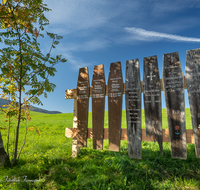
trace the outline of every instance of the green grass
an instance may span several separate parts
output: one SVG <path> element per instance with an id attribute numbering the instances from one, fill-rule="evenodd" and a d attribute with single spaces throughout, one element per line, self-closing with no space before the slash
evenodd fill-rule
<path id="1" fill-rule="evenodd" d="M 0 167 L 0 180 L 5 181 L 6 175 L 11 180 L 15 178 L 14 182 L 0 182 L 0 189 L 17 189 L 21 190 L 26 189 L 70 189 L 68 190 L 77 189 L 112 189 L 116 190 L 121 189 L 173 189 L 200 189 L 200 159 L 196 159 L 194 144 L 187 144 L 187 160 L 177 160 L 171 158 L 170 143 L 163 142 L 163 158 L 160 154 L 158 143 L 154 142 L 142 142 L 142 160 L 133 160 L 128 158 L 128 150 L 127 141 L 121 141 L 121 152 L 112 152 L 108 151 L 108 140 L 104 140 L 103 151 L 92 149 L 92 139 L 88 139 L 88 148 L 81 148 L 80 155 L 76 158 L 71 159 L 72 139 L 65 138 L 65 128 L 73 126 L 73 114 L 57 114 L 53 115 L 31 112 L 32 120 L 28 123 L 28 127 L 34 127 L 33 131 L 28 131 L 26 144 L 23 150 L 17 165 L 12 168 L 8 168 Z M 186 129 L 192 129 L 190 113 L 189 109 L 186 109 Z M 20 129 L 19 148 L 22 146 L 24 137 L 25 128 L 23 124 Z M 162 109 L 163 129 L 167 129 L 167 119 L 166 110 Z M 11 127 L 10 154 L 13 155 L 13 138 L 15 127 Z M 122 116 L 122 128 L 126 128 L 126 115 L 124 110 Z M 33 182 L 16 182 L 17 179 L 24 180 L 23 176 L 27 176 L 28 180 L 40 180 Z M 7 135 L 7 130 L 1 132 L 6 145 Z M 108 128 L 108 115 L 105 111 L 105 128 Z M 89 127 L 92 128 L 92 114 L 89 112 Z M 142 128 L 145 128 L 144 123 L 144 109 L 142 116 Z M 0 121 L 4 120 L 3 115 L 0 113 Z M 36 134 L 36 129 L 41 132 Z"/>

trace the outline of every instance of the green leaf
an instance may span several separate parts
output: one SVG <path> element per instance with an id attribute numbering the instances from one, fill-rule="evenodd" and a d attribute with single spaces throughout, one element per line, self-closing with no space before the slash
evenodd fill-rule
<path id="1" fill-rule="evenodd" d="M 55 34 L 47 32 L 46 32 L 49 37 L 51 38 L 55 38 Z"/>
<path id="2" fill-rule="evenodd" d="M 58 45 L 59 43 L 59 41 L 54 41 L 54 45 Z"/>

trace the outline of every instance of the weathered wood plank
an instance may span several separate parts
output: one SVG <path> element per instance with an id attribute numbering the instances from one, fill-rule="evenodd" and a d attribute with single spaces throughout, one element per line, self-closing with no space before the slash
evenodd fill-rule
<path id="1" fill-rule="evenodd" d="M 187 51 L 186 62 L 185 74 L 187 85 L 188 94 L 190 107 L 191 115 L 193 130 L 195 145 L 196 158 L 200 158 L 200 49 L 195 49 L 193 50 L 189 50 Z"/>
<path id="2" fill-rule="evenodd" d="M 89 81 L 88 68 L 86 67 L 79 69 L 79 73 L 77 87 L 77 112 L 78 122 L 78 126 L 77 128 L 79 129 L 78 146 L 81 147 L 86 147 L 87 145 L 87 135 L 88 119 L 88 115 L 89 97 Z"/>
<path id="3" fill-rule="evenodd" d="M 121 127 L 122 107 L 123 87 L 123 82 L 121 66 L 121 62 L 114 62 L 116 63 L 111 63 L 110 68 L 108 82 L 108 111 L 109 131 L 109 150 L 111 151 L 115 151 L 119 152 L 120 150 Z"/>
<path id="4" fill-rule="evenodd" d="M 146 136 L 150 136 L 152 135 L 154 139 L 158 142 L 161 154 L 163 156 L 162 135 L 162 116 L 161 97 L 161 93 L 159 71 L 158 67 L 157 56 L 152 56 L 150 57 L 145 57 L 143 60 L 143 88 L 144 92 L 143 95 L 144 99 L 145 119 L 146 132 Z"/>
<path id="5" fill-rule="evenodd" d="M 92 115 L 93 133 L 93 149 L 97 149 L 102 150 L 103 148 L 103 139 L 104 133 L 103 135 L 104 129 L 104 119 L 105 101 L 105 83 L 104 66 L 102 65 L 98 65 L 94 67 L 92 85 Z"/>
<path id="6" fill-rule="evenodd" d="M 185 102 L 183 84 L 183 75 L 180 61 L 179 57 L 178 52 L 173 52 L 175 53 L 164 54 L 163 57 L 163 78 L 166 107 L 167 111 L 168 125 L 170 137 L 171 148 L 171 152 L 172 158 L 187 159 L 186 133 L 185 118 Z"/>
<path id="7" fill-rule="evenodd" d="M 72 143 L 72 158 L 73 158 L 77 157 L 80 151 L 80 147 L 78 146 L 78 142 L 77 138 L 73 138 Z M 77 110 L 77 99 L 74 99 L 74 103 L 73 118 L 73 128 L 76 128 L 77 130 L 78 125 Z"/>
<path id="8" fill-rule="evenodd" d="M 141 122 L 142 124 L 141 117 L 141 87 L 140 76 L 139 63 L 138 59 L 136 59 L 132 60 L 126 61 L 126 78 L 125 85 L 126 83 L 125 90 L 126 110 L 127 129 L 128 143 L 128 154 L 130 158 L 135 159 L 141 159 L 142 155 L 140 154 L 142 153 L 141 146 L 141 133 L 142 135 L 141 128 Z"/>
<path id="9" fill-rule="evenodd" d="M 68 138 L 76 138 L 76 136 L 78 133 L 78 129 L 70 128 L 66 128 L 65 131 L 65 137 Z M 186 142 L 192 144 L 194 144 L 194 140 L 193 129 L 187 129 L 186 131 L 187 137 Z M 167 129 L 162 129 L 162 141 L 165 142 L 170 142 L 169 135 L 169 130 Z M 152 142 L 154 141 L 153 137 L 146 136 L 146 129 L 142 129 L 142 141 L 148 141 Z M 122 130 L 121 128 L 121 139 L 119 140 L 128 140 L 127 133 L 127 129 L 123 128 Z M 103 139 L 109 139 L 109 135 L 108 128 L 104 128 L 104 135 Z M 88 134 L 87 138 L 90 139 L 94 138 L 93 137 L 92 128 L 88 128 Z"/>

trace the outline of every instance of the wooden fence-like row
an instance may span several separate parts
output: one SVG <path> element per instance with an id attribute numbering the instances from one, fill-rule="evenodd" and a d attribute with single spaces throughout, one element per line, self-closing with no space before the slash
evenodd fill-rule
<path id="1" fill-rule="evenodd" d="M 74 99 L 74 109 L 73 128 L 66 128 L 65 132 L 65 136 L 69 138 L 73 138 L 72 147 L 72 157 L 76 157 L 80 151 L 80 147 L 86 147 L 88 138 L 93 139 L 93 149 L 103 149 L 103 139 L 109 139 L 109 151 L 120 151 L 120 140 L 128 140 L 128 153 L 130 158 L 137 159 L 141 159 L 141 141 L 157 141 L 160 148 L 161 155 L 163 155 L 163 147 L 162 142 L 170 142 L 172 158 L 187 159 L 187 148 L 186 143 L 195 143 L 196 158 L 200 158 L 200 81 L 199 79 L 200 73 L 199 69 L 200 65 L 200 49 L 196 49 L 187 51 L 186 62 L 185 76 L 183 76 L 181 65 L 178 52 L 166 54 L 163 55 L 163 68 L 162 79 L 159 78 L 159 71 L 158 67 L 157 56 L 145 57 L 143 60 L 143 81 L 140 80 L 139 62 L 138 59 L 130 60 L 126 62 L 126 73 L 125 84 L 123 81 L 121 66 L 121 62 L 111 63 L 109 73 L 108 84 L 106 85 L 103 65 L 98 65 L 94 67 L 92 83 L 91 88 L 89 82 L 88 67 L 79 68 L 79 74 L 78 78 L 77 89 L 66 90 L 65 95 L 65 99 Z M 185 108 L 184 89 L 188 89 L 188 93 L 193 129 L 186 129 L 185 122 Z M 162 118 L 161 95 L 161 91 L 164 91 L 168 123 L 168 129 L 162 129 Z M 127 129 L 121 129 L 122 107 L 122 102 L 123 94 L 125 94 L 126 106 L 126 113 Z M 92 128 L 88 128 L 88 113 L 89 97 L 92 97 Z M 108 129 L 104 128 L 105 96 L 108 96 Z M 145 125 L 146 129 L 141 128 L 142 121 L 141 112 L 141 94 L 143 92 L 145 116 Z"/>

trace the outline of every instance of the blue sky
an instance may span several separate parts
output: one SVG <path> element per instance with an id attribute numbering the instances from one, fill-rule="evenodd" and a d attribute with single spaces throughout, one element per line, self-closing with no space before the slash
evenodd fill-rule
<path id="1" fill-rule="evenodd" d="M 200 4 L 200 0 L 167 0 L 163 1 L 157 0 L 109 0 L 100 0 L 96 1 L 92 0 L 59 0 L 55 1 L 51 0 L 44 1 L 52 11 L 45 14 L 51 24 L 44 29 L 46 30 L 64 36 L 57 48 L 53 50 L 53 54 L 61 54 L 69 61 L 56 65 L 57 72 L 55 76 L 50 78 L 50 81 L 54 83 L 57 87 L 53 93 L 49 94 L 47 99 L 40 96 L 44 105 L 38 107 L 50 110 L 60 111 L 64 113 L 73 113 L 73 100 L 65 100 L 65 89 L 76 89 L 78 76 L 79 68 L 88 66 L 89 72 L 90 86 L 92 81 L 93 69 L 95 65 L 104 64 L 105 75 L 107 84 L 110 65 L 113 62 L 121 61 L 123 77 L 123 82 L 125 82 L 125 68 L 126 60 L 139 58 L 141 80 L 143 80 L 143 58 L 149 56 L 157 55 L 160 75 L 162 79 L 162 74 L 163 54 L 178 51 L 183 71 L 183 75 L 185 75 L 186 50 L 200 48 L 200 21 L 199 23 Z M 41 48 L 44 53 L 48 52 L 51 40 L 47 37 L 41 42 Z M 187 92 L 185 89 L 186 107 L 189 107 Z M 164 98 L 164 94 L 162 91 L 162 107 L 165 108 Z M 89 111 L 92 111 L 90 97 L 89 107 Z M 123 110 L 125 110 L 125 99 L 123 99 Z M 106 96 L 106 102 L 105 109 L 108 110 L 107 100 Z"/>

